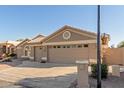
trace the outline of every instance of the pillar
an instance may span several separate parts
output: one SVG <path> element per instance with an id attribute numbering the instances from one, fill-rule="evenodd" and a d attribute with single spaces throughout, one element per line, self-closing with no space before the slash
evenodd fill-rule
<path id="1" fill-rule="evenodd" d="M 77 78 L 78 88 L 88 88 L 89 87 L 88 76 L 88 61 L 76 61 L 77 67 Z"/>

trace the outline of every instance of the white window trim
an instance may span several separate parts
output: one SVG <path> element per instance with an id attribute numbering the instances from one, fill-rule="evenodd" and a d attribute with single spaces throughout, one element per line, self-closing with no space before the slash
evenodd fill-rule
<path id="1" fill-rule="evenodd" d="M 31 46 L 26 45 L 24 48 L 24 54 L 25 56 L 26 47 L 28 46 L 29 47 L 28 54 L 28 55 L 24 57 L 31 57 Z"/>

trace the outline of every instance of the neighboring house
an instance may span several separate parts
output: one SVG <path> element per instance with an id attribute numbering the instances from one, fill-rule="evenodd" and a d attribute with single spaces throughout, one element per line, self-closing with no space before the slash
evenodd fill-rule
<path id="1" fill-rule="evenodd" d="M 27 43 L 27 45 L 25 49 L 25 52 L 27 47 L 28 53 L 29 54 L 24 56 L 28 56 L 31 60 L 40 61 L 41 61 L 42 55 L 43 57 L 42 52 L 43 54 L 42 45 L 42 40 L 46 37 L 42 35 L 38 35 L 35 37 Z"/>
<path id="2" fill-rule="evenodd" d="M 25 54 L 26 56 L 25 51 L 26 46 L 25 48 L 26 44 L 31 40 L 28 39 L 26 39 L 22 41 L 16 46 L 16 50 L 17 58 L 22 58 Z"/>
<path id="3" fill-rule="evenodd" d="M 32 60 L 39 61 L 40 61 L 42 56 L 41 53 L 42 52 L 41 49 L 42 45 L 41 47 L 41 42 L 45 37 L 42 35 L 37 35 L 37 36 L 30 40 L 28 39 L 26 39 L 20 43 L 17 47 L 17 58 L 28 58 Z"/>
<path id="4" fill-rule="evenodd" d="M 0 42 L 0 54 L 7 53 L 7 54 L 16 53 L 16 46 L 21 42 L 17 41 L 6 41 L 4 42 Z"/>

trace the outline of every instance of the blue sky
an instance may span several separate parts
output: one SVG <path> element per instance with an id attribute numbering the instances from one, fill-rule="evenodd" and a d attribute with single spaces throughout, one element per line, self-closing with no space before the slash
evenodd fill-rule
<path id="1" fill-rule="evenodd" d="M 65 25 L 70 25 L 79 28 L 86 29 L 90 31 L 96 32 L 97 31 L 96 28 L 96 6 L 89 6 L 83 5 L 81 6 L 0 6 L 0 41 L 10 40 L 14 40 L 22 38 L 30 38 L 38 34 L 48 35 L 54 32 L 61 27 Z M 123 40 L 123 32 L 124 28 L 123 24 L 124 20 L 124 6 L 101 6 L 101 32 L 104 33 L 109 33 L 111 36 L 111 40 L 110 45 L 112 44 L 116 44 Z"/>

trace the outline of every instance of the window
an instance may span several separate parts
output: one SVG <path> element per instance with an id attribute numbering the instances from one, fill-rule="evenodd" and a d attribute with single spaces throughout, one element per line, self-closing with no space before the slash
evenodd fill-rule
<path id="1" fill-rule="evenodd" d="M 76 45 L 72 45 L 72 48 L 76 48 Z"/>
<path id="2" fill-rule="evenodd" d="M 78 48 L 82 48 L 82 45 L 78 45 Z"/>
<path id="3" fill-rule="evenodd" d="M 71 33 L 68 31 L 67 31 L 63 33 L 63 39 L 67 40 L 71 38 Z"/>
<path id="4" fill-rule="evenodd" d="M 84 44 L 85 49 L 87 46 L 88 48 L 88 44 Z"/>
<path id="5" fill-rule="evenodd" d="M 56 46 L 53 46 L 53 48 L 56 48 Z"/>
<path id="6" fill-rule="evenodd" d="M 61 48 L 61 46 L 57 46 L 57 48 Z"/>
<path id="7" fill-rule="evenodd" d="M 66 48 L 66 46 L 63 46 L 63 48 Z"/>
<path id="8" fill-rule="evenodd" d="M 53 46 L 48 46 L 49 48 L 53 48 Z"/>
<path id="9" fill-rule="evenodd" d="M 68 48 L 70 48 L 69 44 L 67 47 Z"/>
<path id="10" fill-rule="evenodd" d="M 31 52 L 31 47 L 29 46 L 25 46 L 24 53 L 25 51 L 25 56 L 30 56 Z"/>

